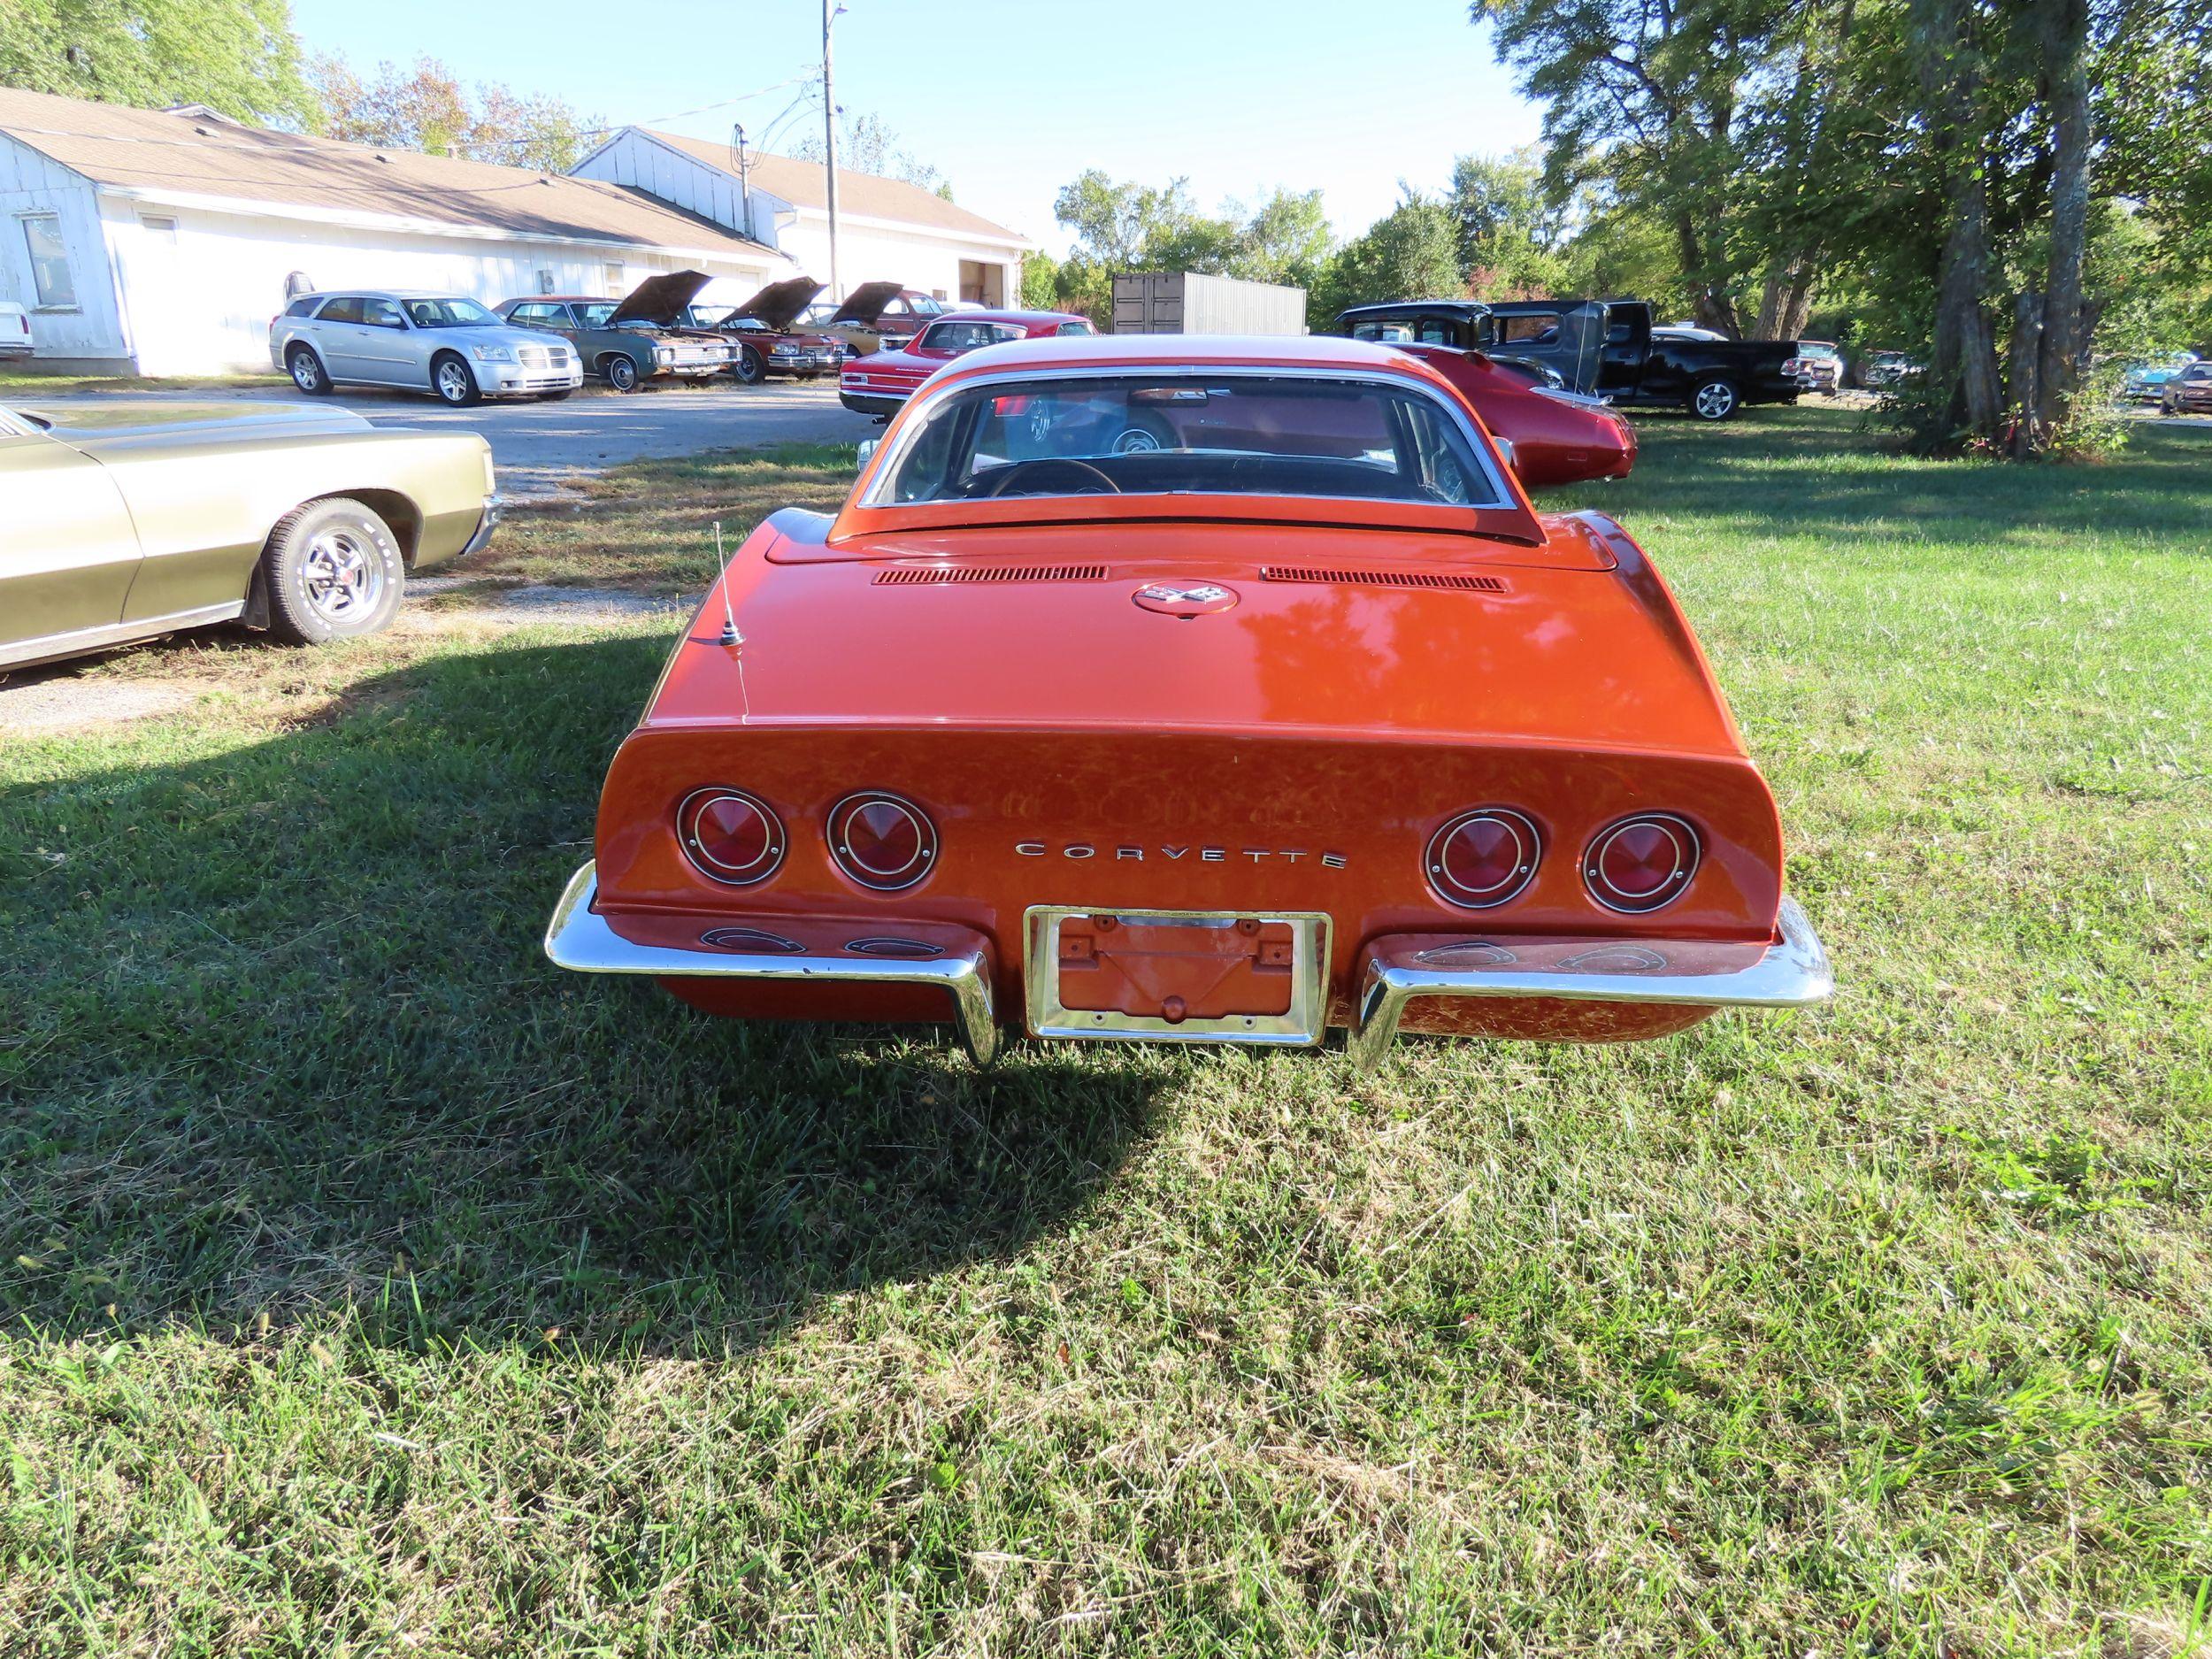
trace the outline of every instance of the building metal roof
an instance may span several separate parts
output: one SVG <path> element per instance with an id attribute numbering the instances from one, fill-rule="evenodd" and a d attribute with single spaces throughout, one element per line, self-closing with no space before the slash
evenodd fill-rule
<path id="1" fill-rule="evenodd" d="M 250 127 L 191 107 L 170 112 L 0 88 L 0 132 L 98 185 L 160 198 L 202 197 L 265 211 L 311 209 L 326 215 L 392 219 L 520 239 L 574 240 L 780 259 L 767 245 L 629 188 L 600 181 L 461 158 L 370 147 Z"/>
<path id="2" fill-rule="evenodd" d="M 911 182 L 841 169 L 838 170 L 840 213 L 953 233 L 1026 248 L 1027 238 Z M 827 182 L 823 164 L 763 152 L 749 152 L 746 160 L 746 183 L 798 207 L 826 211 Z M 736 180 L 738 174 L 737 157 L 730 144 L 641 128 L 647 135 Z"/>

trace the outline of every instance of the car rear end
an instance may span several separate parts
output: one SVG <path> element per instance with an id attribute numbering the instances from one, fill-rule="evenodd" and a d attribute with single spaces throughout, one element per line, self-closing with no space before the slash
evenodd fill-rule
<path id="1" fill-rule="evenodd" d="M 972 1047 L 1001 1024 L 1053 1037 L 1306 1045 L 1346 1026 L 1363 1063 L 1380 1058 L 1399 1030 L 1586 1041 L 1661 1037 L 1734 1002 L 1812 1001 L 1824 991 L 1816 943 L 1783 900 L 1777 814 L 1664 588 L 1616 526 L 1562 521 L 1573 557 L 1452 570 L 1367 554 L 1330 531 L 1219 526 L 1202 565 L 1135 557 L 1127 535 L 1028 532 L 1020 555 L 950 565 L 918 547 L 874 558 L 781 564 L 772 536 L 731 566 L 732 644 L 710 595 L 606 780 L 594 863 L 565 897 L 549 946 L 567 966 L 651 974 L 706 1010 L 744 1018 L 961 1021 Z M 1346 676 L 1342 653 L 1355 641 L 1363 668 Z"/>
<path id="2" fill-rule="evenodd" d="M 849 357 L 840 371 L 840 402 L 848 410 L 884 419 L 897 413 L 936 365 L 917 362 L 897 349 Z"/>
<path id="3" fill-rule="evenodd" d="M 30 316 L 27 309 L 19 303 L 0 301 L 0 358 L 22 358 L 33 356 L 35 343 Z"/>

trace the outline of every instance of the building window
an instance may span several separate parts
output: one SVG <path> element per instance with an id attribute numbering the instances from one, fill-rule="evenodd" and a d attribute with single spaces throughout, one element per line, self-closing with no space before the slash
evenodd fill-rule
<path id="1" fill-rule="evenodd" d="M 606 296 L 612 298 L 620 298 L 626 293 L 624 280 L 625 266 L 618 263 L 608 263 L 603 265 L 603 271 Z"/>
<path id="2" fill-rule="evenodd" d="M 156 217 L 142 216 L 140 223 L 152 239 L 174 246 L 177 240 L 177 220 L 173 217 Z"/>
<path id="3" fill-rule="evenodd" d="M 75 310 L 77 303 L 58 214 L 27 216 L 21 221 L 29 256 L 39 310 Z"/>
<path id="4" fill-rule="evenodd" d="M 541 295 L 550 295 L 555 291 L 554 283 L 554 273 L 550 269 L 540 268 L 535 271 L 536 292 Z"/>

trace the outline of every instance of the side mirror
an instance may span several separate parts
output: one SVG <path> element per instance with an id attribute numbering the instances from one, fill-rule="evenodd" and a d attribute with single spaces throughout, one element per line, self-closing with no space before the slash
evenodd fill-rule
<path id="1" fill-rule="evenodd" d="M 1493 442 L 1500 457 L 1508 468 L 1518 474 L 1515 446 L 1511 440 L 1494 434 Z"/>
<path id="2" fill-rule="evenodd" d="M 879 447 L 880 440 L 873 437 L 859 442 L 857 458 L 857 471 L 864 472 Z"/>

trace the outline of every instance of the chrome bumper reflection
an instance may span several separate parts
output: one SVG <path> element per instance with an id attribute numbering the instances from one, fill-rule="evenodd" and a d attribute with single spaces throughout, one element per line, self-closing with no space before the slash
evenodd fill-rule
<path id="1" fill-rule="evenodd" d="M 838 953 L 802 948 L 767 931 L 726 922 L 713 930 L 734 938 L 776 941 L 777 949 L 758 954 L 721 947 L 681 948 L 640 944 L 619 936 L 593 908 L 596 894 L 595 863 L 587 863 L 572 876 L 554 911 L 544 941 L 545 953 L 556 965 L 578 972 L 670 977 L 938 986 L 947 992 L 965 1047 L 978 1064 L 987 1064 L 997 1055 L 999 1035 L 993 1008 L 987 948 L 978 935 L 966 949 L 948 949 L 920 958 L 872 954 L 853 949 L 902 942 L 883 938 L 887 924 L 853 926 L 855 937 Z"/>
<path id="2" fill-rule="evenodd" d="M 482 517 L 479 525 L 458 557 L 465 557 L 478 551 L 489 543 L 501 519 L 502 498 L 495 493 L 485 498 Z"/>
<path id="3" fill-rule="evenodd" d="M 1433 937 L 1395 936 L 1377 940 L 1370 949 L 1348 1048 L 1357 1070 L 1372 1070 L 1392 1047 L 1407 1002 L 1425 996 L 1548 997 L 1564 1000 L 1722 1007 L 1793 1008 L 1823 1002 L 1833 994 L 1833 976 L 1824 950 L 1800 904 L 1785 896 L 1778 918 L 1779 938 L 1747 964 L 1740 963 L 1747 948 L 1644 941 L 1573 941 L 1505 948 L 1474 940 L 1439 945 Z"/>

